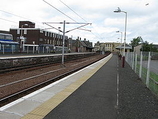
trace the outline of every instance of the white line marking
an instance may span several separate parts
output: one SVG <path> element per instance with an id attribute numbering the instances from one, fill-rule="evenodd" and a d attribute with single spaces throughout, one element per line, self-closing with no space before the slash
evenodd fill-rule
<path id="1" fill-rule="evenodd" d="M 117 98 L 116 105 L 118 109 L 119 101 L 119 64 L 117 59 Z"/>
<path id="2" fill-rule="evenodd" d="M 119 74 L 117 72 L 117 107 L 119 104 Z"/>

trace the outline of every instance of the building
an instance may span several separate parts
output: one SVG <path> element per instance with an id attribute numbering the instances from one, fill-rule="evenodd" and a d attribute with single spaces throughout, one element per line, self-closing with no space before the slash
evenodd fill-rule
<path id="1" fill-rule="evenodd" d="M 119 52 L 123 55 L 124 49 L 125 47 L 125 52 L 131 52 L 132 48 L 133 47 L 127 44 L 126 43 L 124 48 L 124 44 L 122 44 L 116 47 L 116 49 L 120 51 Z"/>
<path id="2" fill-rule="evenodd" d="M 70 39 L 69 41 L 71 42 L 69 43 L 70 45 L 71 52 L 92 52 L 93 48 L 93 46 L 92 41 L 91 43 L 88 39 L 87 41 L 85 37 L 84 40 L 80 40 L 82 39 L 78 37 L 76 40 Z"/>
<path id="3" fill-rule="evenodd" d="M 18 52 L 19 48 L 18 50 L 19 46 L 19 43 L 14 41 L 13 42 L 13 38 L 12 33 L 11 35 L 9 31 L 0 31 L 0 54 L 10 53 L 14 54 L 12 53 Z"/>
<path id="4" fill-rule="evenodd" d="M 94 51 L 98 52 L 97 51 L 101 52 L 99 51 L 104 52 L 108 51 L 113 52 L 117 52 L 120 50 L 115 48 L 121 44 L 117 42 L 109 42 L 101 43 L 98 41 L 99 42 L 95 43 L 94 47 Z"/>
<path id="5" fill-rule="evenodd" d="M 140 49 L 142 48 L 142 44 L 139 45 L 134 47 L 134 51 L 135 53 L 140 55 Z"/>
<path id="6" fill-rule="evenodd" d="M 28 21 L 20 21 L 19 24 L 19 28 L 12 28 L 11 27 L 10 32 L 13 36 L 13 40 L 17 42 L 19 42 L 20 46 L 20 51 L 23 52 L 28 52 L 33 50 L 33 52 L 44 52 L 42 53 L 49 52 L 53 52 L 55 46 L 62 46 L 63 40 L 63 36 L 60 34 L 44 30 L 45 29 L 35 28 L 35 23 Z M 69 46 L 68 45 L 68 36 L 65 36 L 65 47 Z"/>

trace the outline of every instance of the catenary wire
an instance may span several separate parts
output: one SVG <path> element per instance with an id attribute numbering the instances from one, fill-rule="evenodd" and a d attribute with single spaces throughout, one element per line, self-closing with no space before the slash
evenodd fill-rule
<path id="1" fill-rule="evenodd" d="M 14 23 L 18 23 L 17 22 L 9 20 L 2 18 L 0 18 L 2 20 Z"/>
<path id="2" fill-rule="evenodd" d="M 10 14 L 10 15 L 18 17 L 24 19 L 32 21 L 38 23 L 42 24 L 42 22 L 37 21 L 30 19 L 27 18 L 16 14 L 14 14 L 10 12 L 2 10 L 0 10 L 2 12 L 7 13 L 5 14 Z M 2 20 L 14 23 L 18 23 L 16 21 L 12 21 L 7 19 L 1 18 L 0 19 Z M 39 24 L 38 26 L 40 26 Z"/>
<path id="3" fill-rule="evenodd" d="M 79 17 L 80 17 L 83 21 L 88 22 L 76 12 L 65 3 L 61 0 L 58 0 L 67 7 Z M 92 32 L 91 32 L 94 36 L 100 39 L 103 39 L 99 37 L 101 36 L 98 34 L 97 35 Z M 93 28 L 96 32 L 96 29 L 94 27 Z"/>
<path id="4" fill-rule="evenodd" d="M 43 1 L 58 11 L 66 16 L 73 21 L 78 22 L 72 18 L 71 17 L 67 15 L 63 12 L 55 7 L 46 1 L 44 0 Z"/>
<path id="5" fill-rule="evenodd" d="M 62 1 L 60 0 L 59 1 L 67 7 L 79 17 L 84 21 L 88 23 L 87 21 L 76 12 L 66 4 Z"/>

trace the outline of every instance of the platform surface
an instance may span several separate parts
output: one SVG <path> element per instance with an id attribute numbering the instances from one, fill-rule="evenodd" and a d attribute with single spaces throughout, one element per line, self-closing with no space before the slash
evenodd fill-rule
<path id="1" fill-rule="evenodd" d="M 47 115 L 44 119 L 116 119 L 117 115 L 117 60 L 116 56 L 114 56 L 104 65 L 91 77 L 81 86 L 65 100 Z"/>

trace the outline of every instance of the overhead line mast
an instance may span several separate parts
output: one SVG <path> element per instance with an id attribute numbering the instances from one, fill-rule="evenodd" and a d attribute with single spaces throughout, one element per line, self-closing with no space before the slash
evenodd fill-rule
<path id="1" fill-rule="evenodd" d="M 67 7 L 79 17 L 80 17 L 83 21 L 88 22 L 76 12 L 62 1 L 63 0 L 58 0 Z M 103 39 L 99 37 L 101 36 L 98 34 L 98 36 L 96 35 L 92 32 L 91 31 L 92 30 L 84 29 L 78 29 L 81 30 L 90 31 L 93 35 L 98 38 L 101 39 Z M 95 29 L 94 26 L 93 28 Z"/>
<path id="2" fill-rule="evenodd" d="M 58 9 L 56 8 L 52 5 L 44 0 L 43 1 L 52 7 L 66 16 L 72 20 L 76 22 L 65 22 L 65 19 L 64 22 L 45 22 L 43 23 L 51 27 L 52 28 L 57 30 L 63 33 L 63 39 L 62 54 L 62 66 L 66 66 L 64 64 L 64 53 L 65 39 L 65 34 L 71 31 L 78 29 L 80 29 L 80 28 L 90 24 L 91 26 L 91 23 L 79 23 L 77 22 L 73 19 Z M 70 30 L 66 31 L 65 30 L 65 24 L 84 24 L 80 26 Z M 63 31 L 56 28 L 49 24 L 63 24 Z"/>

